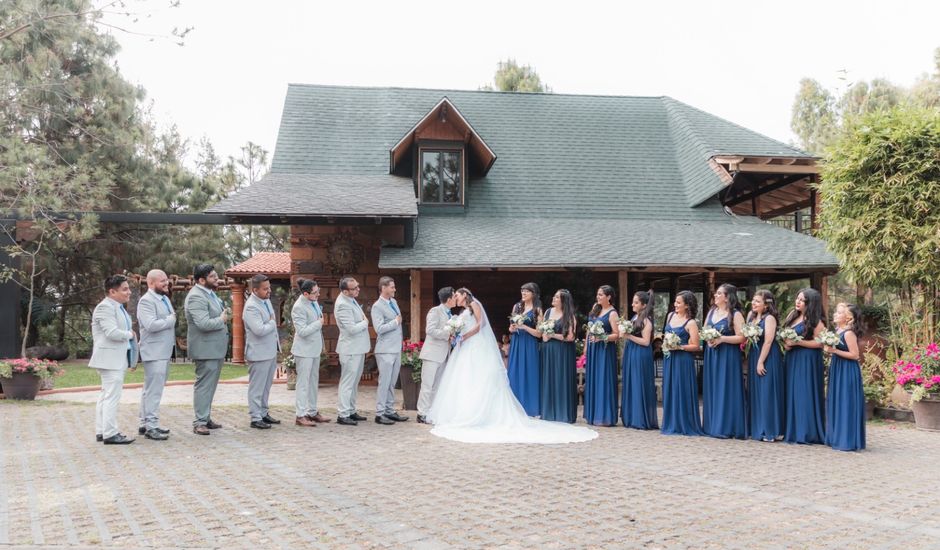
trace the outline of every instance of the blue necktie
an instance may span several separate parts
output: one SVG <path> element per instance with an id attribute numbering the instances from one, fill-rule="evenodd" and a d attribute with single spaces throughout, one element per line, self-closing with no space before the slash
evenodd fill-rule
<path id="1" fill-rule="evenodd" d="M 318 317 L 322 317 L 322 314 L 318 305 L 316 301 L 311 301 L 311 304 L 314 310 Z"/>
<path id="2" fill-rule="evenodd" d="M 168 313 L 172 314 L 172 310 L 170 306 L 169 302 L 166 297 L 167 296 L 161 296 L 161 300 L 166 308 Z"/>
<path id="3" fill-rule="evenodd" d="M 273 318 L 273 314 L 270 306 L 267 300 L 262 300 L 262 304 L 263 303 L 268 314 Z"/>
<path id="4" fill-rule="evenodd" d="M 394 301 L 390 300 L 389 299 L 389 304 L 391 308 L 396 315 L 400 315 L 400 312 L 397 306 Z"/>
<path id="5" fill-rule="evenodd" d="M 131 358 L 132 352 L 136 347 L 136 342 L 132 336 L 128 341 L 128 368 L 134 367 L 131 363 Z M 120 308 L 124 316 L 127 330 L 131 332 L 132 328 L 130 317 L 126 310 L 125 306 L 121 304 Z"/>
<path id="6" fill-rule="evenodd" d="M 450 310 L 451 309 L 445 308 L 445 311 L 449 319 L 450 318 L 452 317 L 452 314 Z"/>

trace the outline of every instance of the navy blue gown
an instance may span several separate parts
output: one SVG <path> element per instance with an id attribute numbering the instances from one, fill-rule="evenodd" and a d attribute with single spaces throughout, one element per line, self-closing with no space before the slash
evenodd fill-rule
<path id="1" fill-rule="evenodd" d="M 722 343 L 714 348 L 705 344 L 704 353 L 703 396 L 703 431 L 710 436 L 720 438 L 733 438 L 742 439 L 746 438 L 746 419 L 744 383 L 743 379 L 741 350 L 739 344 Z M 734 336 L 732 314 L 716 323 L 712 322 L 712 310 L 706 322 L 724 336 Z"/>
<path id="2" fill-rule="evenodd" d="M 762 333 L 756 345 L 751 348 L 748 357 L 749 435 L 754 440 L 773 439 L 784 436 L 786 410 L 785 393 L 786 377 L 781 349 L 775 340 L 771 345 L 770 351 L 764 363 L 766 374 L 762 376 L 757 375 L 757 365 L 766 336 Z M 765 317 L 758 322 L 758 326 L 765 330 Z"/>
<path id="3" fill-rule="evenodd" d="M 539 340 L 534 336 L 523 330 L 516 330 L 512 335 L 508 357 L 508 377 L 512 391 L 529 416 L 538 416 L 540 412 L 540 403 Z M 534 329 L 536 325 L 536 318 L 534 309 L 526 313 L 524 324 L 529 327 Z"/>
<path id="4" fill-rule="evenodd" d="M 822 444 L 825 440 L 824 400 L 824 379 L 822 350 L 818 348 L 808 348 L 794 345 L 785 355 L 786 375 L 786 400 L 785 441 L 790 443 L 811 444 Z M 813 330 L 807 331 L 802 321 L 792 328 L 805 339 L 812 338 Z"/>
<path id="5" fill-rule="evenodd" d="M 865 400 L 860 367 L 857 360 L 851 360 L 832 354 L 829 372 L 826 411 L 826 428 L 825 443 L 835 449 L 845 451 L 853 451 L 865 449 L 866 444 L 865 421 Z M 843 351 L 849 351 L 845 341 L 845 331 L 840 336 L 840 341 L 836 348 Z"/>
<path id="6" fill-rule="evenodd" d="M 616 343 L 590 342 L 587 345 L 585 378 L 584 416 L 588 424 L 606 426 L 616 425 L 618 406 L 617 400 L 618 380 L 617 355 L 618 347 Z M 612 309 L 605 314 L 598 316 L 589 316 L 589 322 L 601 321 L 607 334 L 612 334 L 612 327 L 610 321 Z"/>
<path id="7" fill-rule="evenodd" d="M 655 385 L 655 370 L 652 345 L 643 346 L 626 339 L 622 363 L 621 419 L 624 426 L 643 430 L 658 429 L 657 400 Z M 636 321 L 636 316 L 631 320 Z"/>
<path id="8" fill-rule="evenodd" d="M 540 353 L 540 403 L 541 416 L 543 420 L 573 423 L 577 420 L 577 409 L 578 403 L 575 346 L 574 342 L 566 342 L 555 339 L 550 339 L 541 344 Z M 555 332 L 561 334 L 561 319 L 555 321 Z M 547 319 L 551 314 L 551 308 L 544 314 Z"/>
<path id="9" fill-rule="evenodd" d="M 663 417 L 661 433 L 669 435 L 705 435 L 701 426 L 698 397 L 697 374 L 693 355 L 689 352 L 681 350 L 671 350 L 669 357 L 664 357 L 663 378 Z M 678 334 L 683 345 L 689 344 L 689 335 L 686 326 L 691 319 L 679 327 L 673 327 L 668 321 L 664 332 Z"/>

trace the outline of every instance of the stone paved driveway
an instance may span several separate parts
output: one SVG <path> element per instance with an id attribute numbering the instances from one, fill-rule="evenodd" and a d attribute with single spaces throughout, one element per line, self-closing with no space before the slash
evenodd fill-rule
<path id="1" fill-rule="evenodd" d="M 885 425 L 869 426 L 869 451 L 843 454 L 826 448 L 668 436 L 619 428 L 602 428 L 598 440 L 567 446 L 469 445 L 431 437 L 426 426 L 410 422 L 388 427 L 368 422 L 356 427 L 328 425 L 310 429 L 285 424 L 264 432 L 249 429 L 244 404 L 219 405 L 212 417 L 226 426 L 207 438 L 188 432 L 191 409 L 183 404 L 163 407 L 164 425 L 174 430 L 168 442 L 139 441 L 129 446 L 104 446 L 93 441 L 93 404 L 47 400 L 23 404 L 0 402 L 0 545 L 225 548 L 490 548 L 684 548 L 828 547 L 833 548 L 937 548 L 940 544 L 940 435 Z M 126 430 L 134 426 L 135 406 L 122 404 L 120 425 Z M 288 405 L 276 405 L 272 414 L 286 420 L 293 417 Z M 322 388 L 325 401 L 335 401 L 335 389 Z M 274 388 L 279 402 L 289 402 L 282 386 Z M 359 404 L 371 402 L 371 390 L 366 387 Z"/>

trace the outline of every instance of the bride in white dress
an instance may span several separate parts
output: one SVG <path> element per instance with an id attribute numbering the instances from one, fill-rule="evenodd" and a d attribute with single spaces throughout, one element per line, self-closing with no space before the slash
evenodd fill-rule
<path id="1" fill-rule="evenodd" d="M 564 423 L 544 421 L 528 417 L 511 390 L 505 367 L 493 333 L 482 305 L 466 288 L 457 291 L 457 305 L 465 308 L 460 317 L 464 323 L 459 341 L 448 361 L 427 417 L 434 427 L 430 432 L 437 436 L 457 441 L 473 443 L 527 443 L 554 444 L 589 441 L 599 435 L 593 430 Z"/>

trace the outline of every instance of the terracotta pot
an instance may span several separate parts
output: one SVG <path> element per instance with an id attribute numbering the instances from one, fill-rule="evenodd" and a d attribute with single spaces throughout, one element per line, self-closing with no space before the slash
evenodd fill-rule
<path id="1" fill-rule="evenodd" d="M 925 398 L 920 401 L 916 401 L 911 403 L 912 410 L 914 415 L 915 424 L 918 429 L 928 431 L 940 431 L 940 399 L 936 398 Z"/>
<path id="2" fill-rule="evenodd" d="M 413 369 L 411 365 L 402 365 L 400 371 L 400 380 L 403 397 L 403 410 L 417 410 L 417 404 L 420 386 L 420 382 L 413 381 Z"/>
<path id="3" fill-rule="evenodd" d="M 0 379 L 3 388 L 4 394 L 7 399 L 34 400 L 39 390 L 41 382 L 41 378 L 37 375 L 26 373 L 12 373 L 12 377 Z"/>

